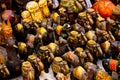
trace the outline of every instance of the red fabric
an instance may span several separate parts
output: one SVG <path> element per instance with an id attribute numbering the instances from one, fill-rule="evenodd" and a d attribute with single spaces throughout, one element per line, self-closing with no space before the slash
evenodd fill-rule
<path id="1" fill-rule="evenodd" d="M 110 60 L 110 70 L 115 71 L 117 71 L 117 65 L 118 61 L 116 60 Z"/>

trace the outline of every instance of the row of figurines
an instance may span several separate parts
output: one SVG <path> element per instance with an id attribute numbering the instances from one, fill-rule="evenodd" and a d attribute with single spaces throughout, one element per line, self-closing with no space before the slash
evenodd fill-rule
<path id="1" fill-rule="evenodd" d="M 84 62 L 83 58 L 80 58 L 75 54 L 79 52 L 74 52 L 70 51 L 66 53 L 61 57 L 57 57 L 51 56 L 51 57 L 43 55 L 42 58 L 40 55 L 40 57 L 35 54 L 29 55 L 27 59 L 27 61 L 22 61 L 18 63 L 20 64 L 16 64 L 16 62 L 11 62 L 7 61 L 7 62 L 5 65 L 6 60 L 2 53 L 1 55 L 0 53 L 0 68 L 1 66 L 0 73 L 0 79 L 6 79 L 15 77 L 20 75 L 21 73 L 23 80 L 40 80 L 41 71 L 43 71 L 47 72 L 46 70 L 51 66 L 53 73 L 54 71 L 54 76 L 56 80 L 99 80 L 101 79 L 106 80 L 104 79 L 111 80 L 115 80 L 109 75 L 113 72 L 111 71 L 116 71 L 118 74 L 119 76 L 120 66 L 120 61 L 112 59 L 104 59 L 102 63 L 106 71 L 102 70 L 100 66 L 96 65 L 91 62 L 85 62 L 82 66 L 79 62 L 79 61 Z M 9 71 L 12 67 L 12 71 L 11 72 Z M 44 57 L 44 61 L 42 60 Z M 41 55 L 43 54 L 38 54 Z M 78 47 L 77 49 L 79 49 Z M 10 63 L 12 64 L 9 64 Z"/>
<path id="2" fill-rule="evenodd" d="M 58 13 L 59 14 L 54 14 L 53 17 L 55 18 L 53 18 L 56 23 L 58 23 L 62 25 L 65 23 L 69 21 L 71 23 L 75 23 L 75 20 L 77 16 L 78 18 L 77 14 L 80 12 L 84 12 L 79 14 L 80 19 L 82 18 L 81 22 L 82 26 L 85 26 L 87 30 L 91 28 L 90 26 L 92 26 L 97 19 L 98 19 L 98 21 L 103 21 L 104 23 L 104 19 L 99 18 L 99 20 L 98 18 L 100 15 L 95 12 L 94 10 L 88 9 L 93 6 L 91 5 L 90 7 L 86 8 L 85 9 L 85 4 L 84 0 L 64 0 L 66 1 L 62 0 L 60 2 L 60 4 L 56 5 L 58 4 L 54 5 L 57 6 L 57 10 L 54 11 L 54 9 L 50 9 L 48 5 L 48 4 L 53 5 L 49 3 L 53 3 L 50 1 L 44 0 L 39 0 L 38 2 L 34 1 L 28 1 L 30 0 L 26 1 L 26 3 L 24 7 L 26 8 L 20 12 L 22 13 L 18 14 L 21 15 L 23 19 L 22 22 L 28 22 L 30 23 L 32 21 L 36 22 L 41 23 L 41 22 L 43 19 L 51 16 L 51 13 L 53 13 L 57 11 Z M 109 14 L 114 14 L 113 17 L 114 18 L 116 18 L 116 16 L 115 16 L 116 14 L 118 18 L 119 13 L 120 12 L 118 12 L 120 7 L 115 6 L 117 7 L 113 9 L 112 13 Z M 9 16 L 12 14 L 7 14 L 8 16 L 4 15 L 1 17 L 5 20 Z M 108 24 L 113 23 L 115 23 L 110 20 L 108 20 Z M 106 30 L 104 26 L 106 25 L 102 26 L 102 29 Z M 18 0 L 19 5 L 23 5 L 19 2 Z M 20 11 L 21 9 L 16 8 Z M 56 3 L 56 2 L 52 2 L 54 3 Z M 3 9 L 6 10 L 6 9 L 7 8 Z M 60 18 L 60 19 L 58 18 L 59 16 Z M 82 23 L 85 22 L 85 24 Z M 16 20 L 18 19 L 13 19 Z M 53 11 L 50 11 L 51 10 Z"/>
<path id="3" fill-rule="evenodd" d="M 50 11 L 58 9 L 58 7 L 62 5 L 63 6 L 67 7 L 68 6 L 72 6 L 72 9 L 74 7 L 75 8 L 74 11 L 76 9 L 77 11 L 79 7 L 80 9 L 81 5 L 85 8 L 91 7 L 93 3 L 97 2 L 92 0 L 92 4 L 91 1 L 83 0 L 13 0 L 15 1 L 11 0 L 7 0 L 6 2 L 2 1 L 0 1 L 1 5 L 0 9 L 3 10 L 7 9 L 5 8 L 15 10 L 17 14 L 19 14 L 26 9 L 26 4 L 31 1 L 34 1 L 38 3 L 40 2 L 39 6 L 40 4 L 40 8 L 46 6 L 46 2 L 48 7 L 49 7 Z M 34 5 L 35 4 L 31 5 L 34 6 Z M 33 9 L 35 9 L 34 7 Z M 15 5 L 12 5 L 13 4 Z M 5 6 L 6 5 L 8 6 Z"/>
<path id="4" fill-rule="evenodd" d="M 52 13 L 51 16 L 51 17 L 44 19 L 39 23 L 30 18 L 29 20 L 29 17 L 30 15 L 28 11 L 23 11 L 21 15 L 22 15 L 22 21 L 20 21 L 18 17 L 16 15 L 15 16 L 11 10 L 5 10 L 2 15 L 2 20 L 3 18 L 2 25 L 3 27 L 7 25 L 10 26 L 12 26 L 13 32 L 15 36 L 18 41 L 25 41 L 25 37 L 26 38 L 28 33 L 35 34 L 40 33 L 38 34 L 44 35 L 44 33 L 48 33 L 54 35 L 54 38 L 51 39 L 55 39 L 56 35 L 59 36 L 61 36 L 66 39 L 68 38 L 68 35 L 70 35 L 70 31 L 74 30 L 78 32 L 77 34 L 79 33 L 84 36 L 85 35 L 88 39 L 92 39 L 98 42 L 99 43 L 101 43 L 107 40 L 111 41 L 120 40 L 120 34 L 119 36 L 120 31 L 119 24 L 120 26 L 119 19 L 120 18 L 116 19 L 117 18 L 113 19 L 109 18 L 106 19 L 101 17 L 94 9 L 90 8 L 85 12 L 80 12 L 76 18 L 74 18 L 75 16 L 73 14 L 67 15 L 71 17 L 69 19 L 69 17 L 67 18 L 66 14 L 63 12 L 65 8 L 62 8 L 63 11 L 59 11 L 64 13 L 61 13 L 66 15 L 60 15 L 56 12 Z M 11 21 L 10 25 L 7 22 Z M 42 32 L 40 27 L 42 27 L 43 32 Z M 85 41 L 86 41 L 85 37 L 83 37 Z M 9 19 L 9 21 L 5 20 L 8 19 Z M 18 23 L 19 21 L 20 23 L 20 24 Z M 21 37 L 23 38 L 18 38 Z M 51 37 L 53 37 L 52 35 Z M 49 40 L 48 42 L 50 42 Z M 7 15 L 9 16 L 6 16 Z M 26 16 L 27 15 L 29 16 Z M 28 18 L 25 18 L 26 17 Z"/>
<path id="5" fill-rule="evenodd" d="M 29 10 L 29 8 L 32 9 L 31 8 L 28 3 L 28 5 L 28 10 L 26 10 L 21 13 L 21 17 L 23 18 L 18 17 L 19 15 L 14 14 L 13 11 L 9 10 L 5 10 L 2 14 L 3 26 L 7 25 L 3 23 L 7 23 L 7 19 L 9 19 L 11 23 L 13 31 L 14 34 L 18 41 L 25 41 L 25 39 L 27 35 L 27 33 L 37 34 L 38 33 L 43 34 L 43 31 L 42 33 L 38 31 L 39 29 L 37 28 L 42 27 L 44 27 L 47 31 L 48 33 L 52 33 L 53 35 L 54 31 L 58 36 L 62 36 L 63 38 L 67 39 L 68 35 L 69 35 L 71 30 L 75 30 L 84 35 L 86 33 L 87 35 L 88 33 L 87 38 L 92 39 L 98 42 L 99 43 L 103 42 L 107 40 L 111 41 L 120 40 L 119 37 L 120 37 L 119 32 L 120 34 L 119 23 L 119 18 L 117 18 L 114 14 L 112 18 L 107 18 L 107 19 L 100 16 L 93 8 L 89 8 L 83 12 L 77 13 L 72 12 L 71 8 L 67 8 L 67 9 L 63 7 L 59 8 L 58 12 L 54 12 L 51 14 L 49 13 L 50 16 L 47 16 L 47 18 L 40 18 L 45 16 L 41 16 L 39 12 L 36 12 L 35 14 L 35 11 L 31 10 Z M 33 11 L 34 13 L 30 13 L 30 11 Z M 45 10 L 46 13 L 44 14 L 46 14 L 48 10 Z M 18 22 L 21 23 L 19 26 Z M 88 36 L 91 34 L 92 37 Z M 19 38 L 19 37 L 23 37 L 24 38 Z M 36 7 L 32 7 L 33 9 Z M 104 36 L 106 37 L 101 37 Z M 32 2 L 34 2 L 33 0 Z M 17 25 L 18 23 L 18 27 Z M 22 23 L 22 27 L 21 25 Z M 96 37 L 97 35 L 97 39 Z"/>
<path id="6" fill-rule="evenodd" d="M 40 2 L 39 1 L 39 0 L 7 0 L 5 1 L 0 1 L 0 2 L 2 6 L 1 7 L 3 8 L 0 8 L 2 10 L 6 9 L 5 8 L 17 10 L 15 11 L 20 14 L 24 9 L 25 11 L 25 7 L 27 3 L 27 2 L 32 1 Z M 65 4 L 66 4 L 67 1 L 70 1 L 68 0 L 46 0 L 47 2 L 48 7 L 52 10 L 54 10 L 58 8 L 60 6 L 58 5 Z M 88 0 L 90 1 L 86 0 L 75 0 L 73 1 L 78 1 L 77 4 L 78 2 L 83 5 L 83 7 L 87 8 L 92 6 L 92 3 L 93 5 L 96 1 L 100 1 L 98 0 Z M 120 2 L 119 0 L 110 0 L 116 5 L 118 5 Z M 4 4 L 6 5 L 8 6 L 4 6 Z M 40 0 L 42 1 L 43 1 L 45 0 Z"/>

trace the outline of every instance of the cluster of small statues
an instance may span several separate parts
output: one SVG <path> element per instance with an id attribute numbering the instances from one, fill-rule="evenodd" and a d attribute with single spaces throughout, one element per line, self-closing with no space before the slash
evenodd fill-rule
<path id="1" fill-rule="evenodd" d="M 102 80 L 115 80 L 112 76 L 113 71 L 117 73 L 120 78 L 120 13 L 114 9 L 112 17 L 103 18 L 99 13 L 99 12 L 92 8 L 92 5 L 99 0 L 11 0 L 7 2 L 1 2 L 0 23 L 0 79 L 9 79 L 14 78 L 22 74 L 23 80 L 40 80 L 39 76 L 41 75 L 41 71 L 48 73 L 50 66 L 51 66 L 53 72 L 56 80 Z M 120 10 L 119 0 L 111 0 L 119 10 Z M 97 60 L 101 60 L 105 71 L 101 69 L 101 67 L 97 65 Z M 8 3 L 11 5 L 7 8 Z"/>

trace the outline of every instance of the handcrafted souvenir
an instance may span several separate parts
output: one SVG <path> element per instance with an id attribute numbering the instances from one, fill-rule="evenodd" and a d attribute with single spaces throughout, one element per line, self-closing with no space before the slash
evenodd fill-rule
<path id="1" fill-rule="evenodd" d="M 97 41 L 97 37 L 95 33 L 95 31 L 91 30 L 87 32 L 86 31 L 85 36 L 90 40 L 92 40 Z"/>
<path id="2" fill-rule="evenodd" d="M 101 44 L 101 46 L 103 50 L 106 54 L 105 57 L 109 57 L 108 58 L 112 57 L 114 59 L 118 59 L 118 61 L 120 57 L 119 54 L 119 50 L 120 42 L 119 41 L 115 41 L 109 42 L 111 41 L 105 41 L 105 42 Z"/>
<path id="3" fill-rule="evenodd" d="M 87 41 L 87 39 L 84 33 L 83 32 L 79 33 L 76 31 L 71 31 L 69 36 L 68 36 L 67 40 L 70 46 L 74 48 L 85 45 Z"/>
<path id="4" fill-rule="evenodd" d="M 59 25 L 56 27 L 56 33 L 59 37 L 61 34 L 61 32 L 63 28 L 63 26 Z"/>
<path id="5" fill-rule="evenodd" d="M 107 40 L 111 42 L 111 41 L 115 41 L 115 38 L 111 32 L 112 31 L 108 31 L 108 32 L 104 30 L 101 30 L 97 28 L 96 29 L 97 42 L 101 43 L 102 42 L 107 41 Z"/>
<path id="6" fill-rule="evenodd" d="M 7 20 L 7 25 L 4 20 L 2 23 L 2 25 L 1 32 L 3 36 L 3 39 L 13 38 L 13 36 L 12 31 L 13 33 L 12 29 L 11 24 L 9 20 Z"/>
<path id="7" fill-rule="evenodd" d="M 38 51 L 37 54 L 37 55 L 41 60 L 44 64 L 45 68 L 45 72 L 48 72 L 48 67 L 49 69 L 50 65 L 52 62 L 54 58 L 54 56 L 52 52 L 51 52 L 47 46 L 41 46 Z"/>
<path id="8" fill-rule="evenodd" d="M 93 28 L 91 26 L 93 25 L 93 21 L 91 15 L 85 12 L 80 12 L 78 15 L 78 17 L 77 22 L 82 26 L 86 29 L 84 30 L 91 30 Z"/>
<path id="9" fill-rule="evenodd" d="M 22 12 L 21 15 L 23 19 L 21 20 L 24 22 L 30 23 L 32 20 L 32 18 L 29 11 L 26 10 Z"/>
<path id="10" fill-rule="evenodd" d="M 47 59 L 47 61 L 48 63 L 52 62 L 52 61 L 54 57 L 53 52 L 52 54 L 47 46 L 42 46 L 39 48 L 39 52 L 42 54 L 38 54 L 41 56 L 39 56 L 41 60 Z"/>
<path id="11" fill-rule="evenodd" d="M 26 43 L 22 42 L 19 42 L 18 45 L 18 49 L 19 55 L 21 59 L 27 60 L 28 55 L 27 52 L 27 47 Z"/>
<path id="12" fill-rule="evenodd" d="M 17 40 L 18 41 L 25 41 L 25 39 L 27 36 L 28 31 L 26 29 L 26 32 L 24 27 L 21 23 L 17 23 L 17 25 L 15 25 L 13 29 L 14 33 L 13 33 Z M 21 37 L 22 37 L 22 38 L 21 39 Z"/>
<path id="13" fill-rule="evenodd" d="M 28 61 L 32 64 L 35 69 L 35 66 L 40 73 L 44 68 L 44 65 L 38 57 L 34 55 L 29 55 L 28 57 Z"/>
<path id="14" fill-rule="evenodd" d="M 58 45 L 55 43 L 51 43 L 47 45 L 47 46 L 54 55 L 57 48 Z"/>
<path id="15" fill-rule="evenodd" d="M 70 72 L 70 68 L 68 66 L 67 62 L 60 57 L 55 57 L 51 65 L 53 72 L 58 73 L 59 72 L 65 74 L 65 75 L 69 73 Z"/>
<path id="16" fill-rule="evenodd" d="M 71 51 L 71 49 L 66 39 L 64 39 L 61 37 L 59 37 L 59 39 L 57 43 L 57 48 L 54 55 L 57 56 L 61 56 L 66 52 Z"/>
<path id="17" fill-rule="evenodd" d="M 48 23 L 46 30 L 47 28 L 47 35 L 46 39 L 47 37 L 46 41 L 47 39 L 46 44 L 52 43 L 50 42 L 55 42 L 56 40 L 55 31 L 54 33 L 54 28 L 49 24 Z M 48 22 L 50 22 L 49 20 Z"/>
<path id="18" fill-rule="evenodd" d="M 0 79 L 8 78 L 10 75 L 10 73 L 6 65 L 6 62 L 4 57 L 3 54 L 0 53 Z"/>
<path id="19" fill-rule="evenodd" d="M 60 15 L 56 12 L 54 12 L 51 17 L 52 17 L 53 22 L 60 24 Z"/>
<path id="20" fill-rule="evenodd" d="M 93 20 L 95 20 L 99 15 L 97 11 L 96 12 L 93 8 L 89 8 L 85 11 L 92 16 Z"/>
<path id="21" fill-rule="evenodd" d="M 78 47 L 74 50 L 76 51 L 73 53 L 79 57 L 80 64 L 83 65 L 85 62 L 85 58 L 87 58 L 87 55 L 83 49 L 84 48 Z"/>
<path id="22" fill-rule="evenodd" d="M 37 53 L 41 45 L 42 47 L 43 45 L 42 36 L 40 34 L 36 34 L 36 35 L 34 39 L 34 44 L 33 42 L 34 46 L 34 51 Z"/>
<path id="23" fill-rule="evenodd" d="M 65 24 L 68 20 L 68 17 L 66 8 L 62 7 L 60 8 L 59 8 L 58 12 L 59 10 L 60 20 L 60 25 L 61 25 Z"/>
<path id="24" fill-rule="evenodd" d="M 79 44 L 80 46 L 78 37 L 79 33 L 76 31 L 71 31 L 70 34 L 70 36 L 68 36 L 67 40 L 70 46 L 71 47 L 75 48 L 79 46 Z"/>
<path id="25" fill-rule="evenodd" d="M 72 30 L 72 25 L 71 27 L 70 23 L 65 23 L 64 25 L 63 23 L 63 28 L 61 32 L 61 36 L 66 39 L 69 35 L 71 30 Z"/>
<path id="26" fill-rule="evenodd" d="M 78 35 L 78 38 L 80 46 L 84 46 L 87 42 L 88 40 L 84 33 L 82 32 L 81 31 Z"/>
<path id="27" fill-rule="evenodd" d="M 32 19 L 37 22 L 41 22 L 43 20 L 43 16 L 42 12 L 39 8 L 39 7 L 38 3 L 34 1 L 31 1 L 26 4 L 26 8 L 31 14 Z"/>
<path id="28" fill-rule="evenodd" d="M 39 0 L 38 5 L 39 3 L 39 7 L 42 12 L 44 17 L 49 17 L 50 16 L 50 12 L 47 4 L 47 0 Z"/>
<path id="29" fill-rule="evenodd" d="M 41 36 L 42 41 L 45 40 L 43 43 L 46 41 L 47 34 L 47 30 L 43 27 L 39 27 L 41 28 L 37 28 L 37 37 L 40 36 Z"/>
<path id="30" fill-rule="evenodd" d="M 72 25 L 72 30 L 76 31 L 80 33 L 85 33 L 85 31 L 84 27 L 81 26 L 81 25 L 76 22 L 74 22 L 76 23 Z"/>
<path id="31" fill-rule="evenodd" d="M 44 27 L 42 27 L 37 29 L 37 34 L 41 35 L 43 43 L 43 45 L 47 45 L 51 42 L 54 42 L 55 41 L 55 37 L 54 30 L 51 26 L 47 26 L 46 30 Z"/>
<path id="32" fill-rule="evenodd" d="M 68 15 L 68 19 L 70 23 L 70 24 L 74 24 L 75 22 L 76 15 L 75 14 L 72 9 L 73 8 L 68 7 L 67 10 Z"/>
<path id="33" fill-rule="evenodd" d="M 60 5 L 60 7 L 65 7 L 66 8 L 70 7 L 73 11 L 77 13 L 81 11 L 82 9 L 83 11 L 83 6 L 80 4 L 82 3 L 80 3 L 76 0 L 61 0 Z"/>
<path id="34" fill-rule="evenodd" d="M 42 28 L 38 28 L 37 33 L 43 36 L 47 31 L 44 27 L 40 27 Z"/>
<path id="35" fill-rule="evenodd" d="M 34 53 L 34 44 L 35 36 L 32 34 L 27 34 L 27 43 L 26 41 L 27 48 L 27 54 L 30 55 L 33 53 Z"/>
<path id="36" fill-rule="evenodd" d="M 68 60 L 68 63 L 73 65 L 75 67 L 81 64 L 78 63 L 80 63 L 79 58 L 78 56 L 73 53 L 75 52 L 70 51 L 68 52 L 66 52 L 63 56 L 63 57 L 67 62 Z"/>
<path id="37" fill-rule="evenodd" d="M 84 69 L 83 67 L 79 66 L 73 69 L 73 76 L 79 80 L 87 80 L 88 78 L 88 74 Z"/>
<path id="38" fill-rule="evenodd" d="M 29 55 L 28 58 L 28 60 L 32 65 L 35 71 L 35 80 L 39 80 L 39 78 L 41 71 L 45 70 L 44 69 L 44 65 L 38 57 L 34 55 Z"/>
<path id="39" fill-rule="evenodd" d="M 97 43 L 93 40 L 89 40 L 86 45 L 86 50 L 88 50 L 93 56 L 94 57 L 94 61 L 98 59 L 98 58 L 103 56 L 103 52 L 99 44 Z"/>
<path id="40" fill-rule="evenodd" d="M 34 74 L 35 76 L 35 74 L 34 70 L 30 62 L 26 61 L 22 63 L 22 72 L 23 80 L 34 80 L 35 78 Z"/>
<path id="41" fill-rule="evenodd" d="M 70 24 L 66 23 L 62 26 L 60 25 L 56 26 L 56 31 L 57 35 L 63 37 L 65 39 L 67 39 L 69 34 L 70 34 L 70 32 L 72 28 Z"/>
<path id="42" fill-rule="evenodd" d="M 96 18 L 96 23 L 95 23 L 97 28 L 99 28 L 101 30 L 107 30 L 107 28 L 105 18 L 103 18 L 100 16 Z"/>
<path id="43" fill-rule="evenodd" d="M 29 12 L 33 13 L 31 12 L 36 12 L 39 8 L 38 3 L 34 1 L 31 1 L 26 4 L 26 8 Z"/>
<path id="44" fill-rule="evenodd" d="M 90 61 L 88 62 L 93 62 L 94 59 L 90 52 L 87 50 L 83 50 L 83 48 L 79 47 L 78 46 L 75 50 L 74 54 L 78 56 L 79 57 L 80 65 L 84 65 L 85 62 Z"/>
<path id="45" fill-rule="evenodd" d="M 5 46 L 7 42 L 6 41 L 9 37 L 9 39 L 13 39 L 13 32 L 10 21 L 8 20 L 7 19 L 7 23 L 6 25 L 5 21 L 2 21 L 1 33 L 0 31 L 1 35 L 0 39 L 2 43 L 4 43 Z"/>

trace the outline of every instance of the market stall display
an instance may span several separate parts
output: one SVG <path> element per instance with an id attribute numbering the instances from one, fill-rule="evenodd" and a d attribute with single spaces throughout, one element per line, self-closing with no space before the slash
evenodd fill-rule
<path id="1" fill-rule="evenodd" d="M 104 80 L 120 80 L 120 0 L 9 0 L 11 1 L 6 1 L 0 1 L 0 10 L 1 8 L 0 15 L 0 80 L 7 79 L 11 80 L 16 77 L 21 76 L 19 79 L 28 80 L 44 80 L 48 79 L 49 80 L 48 76 L 51 77 L 50 80 Z M 112 74 L 117 73 L 117 77 Z M 11 5 L 8 9 L 7 5 Z M 98 64 L 100 60 L 102 63 Z M 51 76 L 47 74 L 53 75 Z"/>

